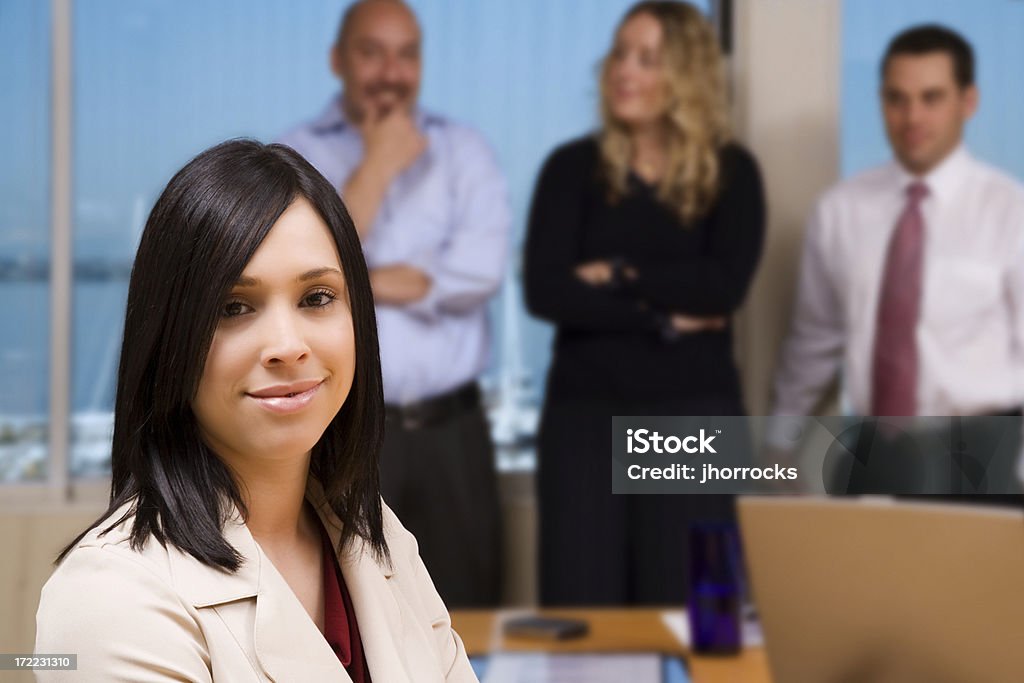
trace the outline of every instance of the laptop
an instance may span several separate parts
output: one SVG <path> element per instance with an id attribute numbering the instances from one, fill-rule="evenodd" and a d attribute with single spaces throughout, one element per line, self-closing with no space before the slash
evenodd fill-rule
<path id="1" fill-rule="evenodd" d="M 1016 509 L 898 501 L 877 497 L 838 499 L 775 497 L 742 497 L 738 504 L 744 549 L 753 593 L 762 624 L 769 661 L 775 683 L 944 683 L 1024 681 L 1024 512 Z"/>

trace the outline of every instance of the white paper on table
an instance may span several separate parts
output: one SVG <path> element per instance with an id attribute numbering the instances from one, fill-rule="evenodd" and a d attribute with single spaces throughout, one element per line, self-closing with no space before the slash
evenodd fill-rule
<path id="1" fill-rule="evenodd" d="M 683 646 L 690 647 L 690 628 L 686 613 L 679 610 L 670 610 L 660 613 L 663 623 Z M 744 619 L 741 634 L 741 642 L 744 647 L 759 647 L 764 645 L 764 639 L 760 624 L 757 620 Z"/>
<path id="2" fill-rule="evenodd" d="M 657 654 L 554 654 L 532 653 L 497 653 L 489 657 L 483 683 L 621 683 L 626 680 L 632 683 L 661 683 L 661 657 Z"/>

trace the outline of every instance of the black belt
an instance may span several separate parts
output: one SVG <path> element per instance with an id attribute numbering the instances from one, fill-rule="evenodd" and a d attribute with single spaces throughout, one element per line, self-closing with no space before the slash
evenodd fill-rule
<path id="1" fill-rule="evenodd" d="M 1019 417 L 1024 416 L 1024 412 L 1021 407 L 1015 407 L 1017 408 L 1010 409 L 1004 412 L 994 412 L 987 415 L 989 416 L 1012 417 Z"/>
<path id="2" fill-rule="evenodd" d="M 469 382 L 442 394 L 404 405 L 385 404 L 387 421 L 398 421 L 405 429 L 414 430 L 438 423 L 481 405 L 481 394 L 477 382 Z"/>

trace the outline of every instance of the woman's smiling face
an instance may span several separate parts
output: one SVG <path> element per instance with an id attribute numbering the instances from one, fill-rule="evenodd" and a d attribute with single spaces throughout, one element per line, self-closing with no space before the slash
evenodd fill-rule
<path id="1" fill-rule="evenodd" d="M 663 39 L 661 26 L 656 18 L 644 11 L 624 22 L 618 30 L 612 49 L 605 61 L 603 90 L 610 112 L 619 122 L 627 127 L 649 125 L 656 123 L 664 117 L 668 109 L 664 71 Z"/>
<path id="2" fill-rule="evenodd" d="M 254 254 L 221 309 L 220 318 L 192 407 L 205 442 L 222 458 L 231 463 L 253 458 L 274 460 L 304 455 L 315 445 L 348 396 L 353 381 L 356 358 L 354 331 L 346 284 L 337 249 L 326 224 L 308 201 L 299 198 L 282 214 Z"/>

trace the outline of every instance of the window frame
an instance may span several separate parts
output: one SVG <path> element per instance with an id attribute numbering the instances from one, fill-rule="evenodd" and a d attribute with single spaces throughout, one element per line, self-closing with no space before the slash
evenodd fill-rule
<path id="1" fill-rule="evenodd" d="M 51 0 L 50 52 L 51 56 L 50 110 L 51 120 L 50 214 L 51 218 L 49 320 L 49 403 L 46 476 L 43 480 L 0 484 L 0 508 L 3 512 L 61 508 L 102 503 L 109 495 L 109 478 L 72 480 L 69 472 L 73 254 L 72 211 L 73 88 L 72 39 L 73 0 Z"/>

